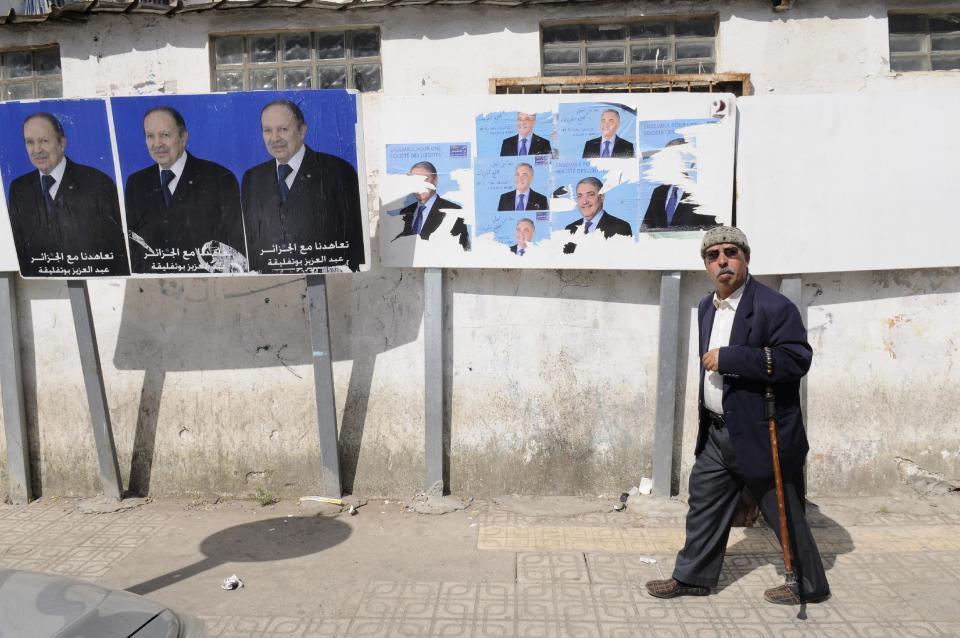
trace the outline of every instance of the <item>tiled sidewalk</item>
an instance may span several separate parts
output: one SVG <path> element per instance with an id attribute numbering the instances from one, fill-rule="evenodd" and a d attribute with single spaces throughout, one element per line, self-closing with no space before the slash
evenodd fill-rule
<path id="1" fill-rule="evenodd" d="M 354 531 L 344 542 L 309 559 L 313 582 L 286 582 L 268 613 L 251 605 L 253 589 L 226 600 L 207 587 L 209 579 L 178 584 L 198 606 L 189 610 L 205 619 L 211 637 L 310 638 L 324 636 L 622 637 L 653 636 L 711 638 L 724 636 L 767 637 L 821 636 L 842 637 L 960 636 L 960 507 L 936 508 L 912 504 L 901 511 L 884 511 L 856 501 L 835 500 L 811 510 L 811 521 L 828 569 L 833 595 L 828 602 L 807 607 L 807 620 L 797 619 L 798 608 L 771 605 L 762 599 L 764 589 L 782 583 L 779 548 L 772 533 L 764 528 L 733 530 L 720 586 L 710 597 L 661 600 L 649 597 L 642 586 L 646 580 L 670 576 L 675 553 L 683 541 L 682 515 L 650 517 L 640 513 L 595 513 L 576 516 L 525 516 L 484 504 L 442 517 L 443 525 L 471 531 L 450 539 L 452 554 L 483 563 L 484 557 L 513 557 L 513 569 L 481 577 L 467 567 L 439 577 L 429 553 L 421 557 L 421 569 L 396 568 L 378 554 L 382 570 L 395 578 L 360 577 L 355 597 L 318 615 L 300 613 L 309 598 L 333 600 L 337 595 L 329 569 L 343 569 L 348 557 L 360 557 L 384 548 L 371 547 L 364 527 L 391 525 L 399 537 L 439 523 L 441 519 L 412 515 L 337 517 Z M 153 503 L 137 510 L 106 515 L 80 515 L 71 501 L 41 501 L 22 508 L 0 508 L 0 565 L 68 574 L 94 580 L 130 569 L 149 548 L 152 557 L 164 551 L 157 541 L 161 529 L 168 536 L 185 515 L 182 510 Z M 182 538 L 181 547 L 199 546 L 205 538 Z M 290 561 L 276 561 L 276 572 L 290 571 Z M 163 588 L 150 595 L 163 601 Z M 269 574 L 274 568 L 269 563 L 259 568 Z M 203 603 L 218 596 L 216 606 Z"/>

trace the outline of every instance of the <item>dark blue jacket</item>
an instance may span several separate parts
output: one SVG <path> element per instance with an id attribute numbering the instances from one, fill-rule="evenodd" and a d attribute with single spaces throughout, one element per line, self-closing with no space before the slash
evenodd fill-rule
<path id="1" fill-rule="evenodd" d="M 774 384 L 778 421 L 778 440 L 784 475 L 801 470 L 809 449 L 800 408 L 800 381 L 810 368 L 813 353 L 799 311 L 787 298 L 750 277 L 747 282 L 736 312 L 728 346 L 719 350 L 719 370 L 724 379 L 723 396 L 724 417 L 741 473 L 748 478 L 772 477 L 772 462 L 768 425 L 764 410 L 765 385 L 770 381 Z M 715 312 L 712 293 L 702 299 L 699 305 L 699 350 L 701 358 L 708 348 Z M 701 365 L 699 393 L 699 431 L 695 453 L 699 454 L 704 447 L 709 423 L 703 403 L 704 370 Z M 763 350 L 765 346 L 771 347 L 773 356 L 773 377 L 767 376 Z"/>

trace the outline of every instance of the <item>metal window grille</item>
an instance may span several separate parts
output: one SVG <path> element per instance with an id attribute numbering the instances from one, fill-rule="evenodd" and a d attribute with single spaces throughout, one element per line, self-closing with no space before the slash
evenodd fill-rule
<path id="1" fill-rule="evenodd" d="M 11 50 L 0 52 L 0 100 L 14 100 L 48 98 L 58 98 L 63 96 L 59 46 L 48 46 L 40 48 Z"/>
<path id="2" fill-rule="evenodd" d="M 265 33 L 217 36 L 212 38 L 212 84 L 215 91 L 332 88 L 355 88 L 362 92 L 379 91 L 382 85 L 379 28 L 337 31 Z"/>
<path id="3" fill-rule="evenodd" d="M 901 72 L 951 70 L 960 69 L 960 14 L 895 14 L 888 14 L 888 22 L 891 71 Z"/>
<path id="4" fill-rule="evenodd" d="M 706 74 L 715 73 L 715 44 L 717 29 L 717 16 L 649 19 L 629 22 L 543 25 L 542 30 L 542 69 L 544 77 L 639 75 Z"/>

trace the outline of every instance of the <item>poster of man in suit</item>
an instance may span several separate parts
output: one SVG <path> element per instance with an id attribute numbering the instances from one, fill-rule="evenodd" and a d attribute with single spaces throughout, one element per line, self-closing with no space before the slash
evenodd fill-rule
<path id="1" fill-rule="evenodd" d="M 589 236 L 600 236 L 606 239 L 616 236 L 632 237 L 633 233 L 630 223 L 608 211 L 604 204 L 605 198 L 603 181 L 594 176 L 587 176 L 578 181 L 575 188 L 575 201 L 581 218 L 568 224 L 565 228 L 574 238 L 564 246 L 564 254 L 574 253 L 578 241 Z"/>
<path id="2" fill-rule="evenodd" d="M 546 196 L 536 191 L 531 188 L 534 175 L 534 167 L 530 163 L 522 162 L 516 165 L 514 172 L 514 189 L 501 195 L 498 204 L 497 211 L 515 210 L 519 211 L 534 210 L 549 210 L 549 204 Z"/>
<path id="3" fill-rule="evenodd" d="M 702 190 L 698 183 L 696 131 L 716 123 L 714 119 L 693 119 L 689 120 L 640 121 L 642 158 L 640 188 L 641 204 L 646 196 L 647 200 L 640 228 L 641 232 L 689 231 L 706 230 L 719 224 L 715 215 L 704 214 L 701 210 L 698 192 Z M 683 136 L 686 131 L 690 138 Z"/>
<path id="4" fill-rule="evenodd" d="M 148 274 L 279 274 L 357 272 L 368 269 L 369 242 L 363 194 L 365 187 L 357 151 L 358 113 L 355 93 L 345 90 L 265 91 L 218 94 L 111 98 L 121 172 L 126 175 L 125 208 L 135 273 Z"/>
<path id="5" fill-rule="evenodd" d="M 527 161 L 533 161 L 528 156 L 552 156 L 554 149 L 552 141 L 553 136 L 554 114 L 550 111 L 521 110 L 500 110 L 479 114 L 475 119 L 476 149 L 478 158 L 487 159 L 502 157 L 528 158 Z"/>
<path id="6" fill-rule="evenodd" d="M 551 155 L 551 141 L 547 138 L 534 133 L 537 117 L 536 113 L 517 112 L 516 123 L 517 133 L 504 139 L 501 145 L 500 156 Z"/>
<path id="7" fill-rule="evenodd" d="M 343 266 L 356 273 L 365 263 L 364 239 L 365 229 L 362 218 L 357 170 L 350 163 L 334 155 L 316 151 L 305 142 L 309 129 L 304 112 L 296 102 L 282 98 L 266 102 L 260 112 L 260 127 L 264 146 L 271 159 L 250 168 L 243 175 L 242 194 L 251 270 L 263 273 L 323 272 L 326 267 Z M 280 250 L 293 244 L 299 245 L 294 265 Z M 304 251 L 302 240 L 312 240 L 313 244 Z"/>
<path id="8" fill-rule="evenodd" d="M 0 128 L 11 143 L 0 149 L 0 170 L 8 195 L 8 211 L 21 275 L 25 277 L 99 277 L 128 275 L 129 271 L 117 190 L 113 175 L 113 156 L 110 148 L 106 112 L 102 100 L 58 101 L 41 103 L 4 103 L 0 112 Z"/>
<path id="9" fill-rule="evenodd" d="M 132 171 L 127 178 L 124 191 L 126 217 L 133 273 L 160 274 L 191 272 L 242 272 L 248 270 L 238 180 L 230 170 L 216 161 L 205 159 L 187 149 L 191 135 L 184 115 L 172 105 L 166 103 L 147 105 L 140 102 L 142 141 L 150 159 L 147 165 Z M 212 133 L 200 118 L 194 127 L 199 138 L 210 137 Z M 121 166 L 130 166 L 133 162 L 121 153 Z"/>
<path id="10" fill-rule="evenodd" d="M 428 242 L 432 250 L 453 250 L 457 253 L 471 250 L 471 237 L 472 215 L 469 222 L 464 213 L 463 176 L 471 170 L 470 143 L 449 142 L 434 144 L 404 143 L 386 145 L 387 178 L 396 182 L 403 195 L 388 204 L 382 224 L 385 239 L 390 245 L 408 250 L 412 247 L 411 237 Z"/>
<path id="11" fill-rule="evenodd" d="M 632 159 L 636 157 L 635 144 L 637 138 L 636 125 L 636 108 L 624 104 L 609 102 L 585 102 L 581 103 L 563 103 L 559 105 L 558 140 L 560 158 L 565 159 L 581 158 L 588 159 L 600 158 L 621 159 Z"/>

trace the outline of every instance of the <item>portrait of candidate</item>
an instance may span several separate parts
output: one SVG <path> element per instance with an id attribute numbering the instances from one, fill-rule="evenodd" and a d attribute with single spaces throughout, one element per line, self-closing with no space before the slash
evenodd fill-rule
<path id="1" fill-rule="evenodd" d="M 358 174 L 350 163 L 336 156 L 316 151 L 306 145 L 307 124 L 301 108 L 291 100 L 281 99 L 269 102 L 261 110 L 260 119 L 263 142 L 272 159 L 246 170 L 242 182 L 242 198 L 251 270 L 267 273 L 277 270 L 266 256 L 276 252 L 278 246 L 295 243 L 331 245 L 336 243 L 338 248 L 324 248 L 327 259 L 340 259 L 355 273 L 364 262 L 364 228 L 361 213 Z"/>
<path id="2" fill-rule="evenodd" d="M 413 203 L 401 209 L 400 213 L 405 227 L 394 239 L 405 236 L 418 235 L 421 239 L 428 240 L 439 227 L 447 215 L 446 210 L 458 210 L 462 207 L 438 196 L 435 189 L 438 181 L 436 168 L 430 161 L 419 161 L 412 166 L 408 174 L 423 177 L 424 185 L 422 189 L 412 193 L 415 199 Z M 470 250 L 470 240 L 467 226 L 462 217 L 458 217 L 453 223 L 450 234 L 456 238 L 464 250 Z"/>
<path id="3" fill-rule="evenodd" d="M 175 250 L 183 255 L 174 262 L 194 270 L 217 272 L 246 271 L 246 256 L 240 200 L 239 184 L 231 171 L 217 163 L 195 157 L 187 149 L 189 134 L 183 116 L 172 107 L 163 105 L 149 109 L 143 116 L 143 130 L 147 150 L 155 163 L 130 175 L 126 182 L 125 195 L 127 225 L 129 234 L 132 269 L 135 273 L 169 272 L 169 268 L 158 253 Z M 212 260 L 212 266 L 202 267 L 198 251 L 210 242 L 217 242 L 217 251 L 235 258 Z"/>
<path id="4" fill-rule="evenodd" d="M 549 205 L 546 196 L 531 189 L 534 172 L 533 166 L 528 163 L 518 163 L 514 173 L 515 189 L 500 195 L 497 211 L 549 210 Z"/>
<path id="5" fill-rule="evenodd" d="M 663 184 L 656 187 L 653 191 L 640 228 L 641 232 L 647 231 L 671 229 L 682 230 L 703 230 L 717 225 L 716 217 L 699 214 L 695 212 L 698 205 L 689 201 L 690 193 L 684 190 L 680 184 Z M 674 147 L 687 143 L 684 139 L 678 138 L 668 142 L 665 148 Z M 687 176 L 686 170 L 683 176 Z"/>
<path id="6" fill-rule="evenodd" d="M 576 186 L 576 204 L 582 218 L 564 227 L 572 234 L 589 234 L 599 232 L 607 239 L 616 235 L 632 236 L 632 229 L 628 222 L 615 216 L 603 209 L 604 196 L 601 192 L 603 182 L 595 177 L 587 177 L 580 180 Z"/>
<path id="7" fill-rule="evenodd" d="M 517 222 L 515 229 L 516 244 L 510 246 L 511 252 L 519 256 L 523 256 L 527 251 L 529 247 L 532 243 L 535 232 L 535 225 L 533 220 L 529 218 L 520 218 Z"/>
<path id="8" fill-rule="evenodd" d="M 114 180 L 96 168 L 72 162 L 66 155 L 67 139 L 61 122 L 50 112 L 35 112 L 24 119 L 22 131 L 26 152 L 35 169 L 13 180 L 9 190 L 9 213 L 22 276 L 43 276 L 41 269 L 48 265 L 39 259 L 40 255 L 61 253 L 75 257 L 74 265 L 82 268 L 87 265 L 94 266 L 88 274 L 104 276 L 129 274 L 118 196 Z"/>
<path id="9" fill-rule="evenodd" d="M 550 154 L 552 150 L 550 140 L 535 134 L 533 130 L 536 123 L 536 113 L 530 113 L 518 112 L 516 122 L 517 134 L 504 139 L 501 147 L 500 156 L 517 156 Z"/>
<path id="10" fill-rule="evenodd" d="M 600 137 L 588 140 L 584 146 L 582 157 L 587 158 L 613 157 L 618 158 L 634 158 L 634 147 L 633 143 L 617 135 L 621 120 L 619 112 L 614 109 L 607 109 L 601 112 L 600 123 Z"/>

